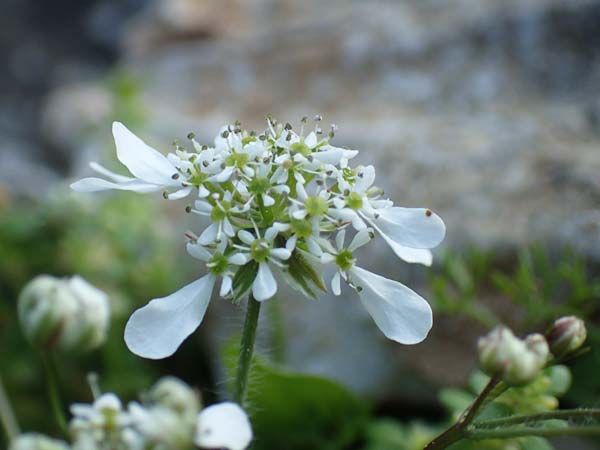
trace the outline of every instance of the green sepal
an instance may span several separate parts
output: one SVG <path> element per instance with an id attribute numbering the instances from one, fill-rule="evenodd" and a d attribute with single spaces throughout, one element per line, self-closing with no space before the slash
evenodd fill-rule
<path id="1" fill-rule="evenodd" d="M 292 253 L 292 255 L 288 261 L 289 273 L 290 275 L 307 294 L 312 297 L 316 297 L 316 296 L 312 288 L 313 286 L 324 292 L 328 292 L 323 279 L 314 268 L 300 252 L 297 250 Z"/>
<path id="2" fill-rule="evenodd" d="M 258 271 L 258 265 L 259 264 L 252 260 L 251 261 L 240 267 L 237 271 L 233 279 L 233 292 L 232 296 L 234 301 L 237 301 L 247 293 L 251 287 L 256 276 Z"/>

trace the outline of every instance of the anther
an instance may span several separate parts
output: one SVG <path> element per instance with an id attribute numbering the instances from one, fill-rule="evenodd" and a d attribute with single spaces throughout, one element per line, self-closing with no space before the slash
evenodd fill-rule
<path id="1" fill-rule="evenodd" d="M 174 180 L 176 180 L 181 176 L 177 173 L 174 174 L 170 177 Z"/>
<path id="2" fill-rule="evenodd" d="M 230 131 L 226 130 L 222 132 L 221 137 L 226 138 L 229 136 L 229 132 Z"/>
<path id="3" fill-rule="evenodd" d="M 195 139 L 195 133 L 191 132 L 187 134 L 187 139 L 191 140 Z"/>
<path id="4" fill-rule="evenodd" d="M 317 113 L 314 117 L 314 121 L 319 122 L 320 120 L 321 122 L 323 118 L 322 115 L 318 114 Z"/>
<path id="5" fill-rule="evenodd" d="M 189 205 L 185 207 L 185 212 L 187 213 L 191 213 L 192 209 L 193 208 Z"/>
<path id="6" fill-rule="evenodd" d="M 433 215 L 431 214 L 433 214 L 431 210 L 427 209 L 425 213 L 426 216 L 429 217 Z"/>
<path id="7" fill-rule="evenodd" d="M 169 194 L 167 191 L 163 191 L 163 195 L 162 193 L 164 199 L 168 199 L 169 195 Z"/>

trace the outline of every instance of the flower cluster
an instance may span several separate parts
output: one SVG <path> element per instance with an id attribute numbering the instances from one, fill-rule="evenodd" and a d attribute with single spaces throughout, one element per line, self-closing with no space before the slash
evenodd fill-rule
<path id="1" fill-rule="evenodd" d="M 445 227 L 441 219 L 429 209 L 396 207 L 375 184 L 374 166 L 349 165 L 359 151 L 332 146 L 329 141 L 334 136 L 335 126 L 325 135 L 320 128 L 321 118 L 316 116 L 314 129 L 307 133 L 305 117 L 297 133 L 289 124 L 283 125 L 268 117 L 266 130 L 260 133 L 244 131 L 239 123 L 223 127 L 211 145 L 202 145 L 190 134 L 191 147 L 187 149 L 176 143 L 174 151 L 165 156 L 142 141 L 120 123 L 114 123 L 113 130 L 118 157 L 134 177 L 118 175 L 93 162 L 90 166 L 106 178 L 86 178 L 71 184 L 74 191 L 85 192 L 118 189 L 144 193 L 162 191 L 165 198 L 178 199 L 194 195 L 186 211 L 207 218 L 211 223 L 199 234 L 187 233 L 187 250 L 191 256 L 205 263 L 208 274 L 166 297 L 155 299 L 132 315 L 126 327 L 125 338 L 130 349 L 138 355 L 149 358 L 161 358 L 171 355 L 202 321 L 215 284 L 220 279 L 220 295 L 236 300 L 249 291 L 258 302 L 274 297 L 278 288 L 276 275 L 307 295 L 315 297 L 318 290 L 326 290 L 319 265 L 331 265 L 337 269 L 330 284 L 334 294 L 340 295 L 342 280 L 358 293 L 364 306 L 387 338 L 409 345 L 423 341 L 432 325 L 432 312 L 426 301 L 404 285 L 372 273 L 358 266 L 356 251 L 378 235 L 387 243 L 398 257 L 407 262 L 431 265 L 431 249 L 444 239 Z"/>
<path id="2" fill-rule="evenodd" d="M 22 435 L 13 444 L 10 450 L 186 450 L 197 447 L 210 449 L 219 448 L 230 450 L 245 450 L 252 440 L 252 430 L 246 413 L 236 404 L 227 402 L 210 406 L 201 410 L 200 400 L 194 390 L 176 378 L 169 377 L 161 379 L 151 390 L 142 403 L 132 402 L 125 409 L 119 398 L 110 392 L 97 397 L 93 404 L 75 404 L 71 406 L 72 417 L 69 427 L 73 440 L 71 445 L 39 435 L 31 434 Z"/>

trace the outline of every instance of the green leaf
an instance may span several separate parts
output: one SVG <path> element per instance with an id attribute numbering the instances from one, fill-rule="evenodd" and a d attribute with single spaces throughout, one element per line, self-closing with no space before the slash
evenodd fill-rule
<path id="1" fill-rule="evenodd" d="M 291 278 L 298 289 L 306 295 L 310 297 L 316 298 L 314 287 L 324 292 L 328 291 L 322 278 L 314 268 L 302 254 L 298 251 L 294 251 L 288 262 L 288 270 L 287 275 Z"/>
<path id="2" fill-rule="evenodd" d="M 327 449 L 343 449 L 357 441 L 364 434 L 369 416 L 367 405 L 344 387 L 333 381 L 319 376 L 295 373 L 270 366 L 260 357 L 254 356 L 245 408 L 249 413 L 255 436 L 253 450 L 273 449 L 284 450 Z M 224 354 L 227 377 L 233 380 L 237 355 L 237 345 L 227 345 Z"/>

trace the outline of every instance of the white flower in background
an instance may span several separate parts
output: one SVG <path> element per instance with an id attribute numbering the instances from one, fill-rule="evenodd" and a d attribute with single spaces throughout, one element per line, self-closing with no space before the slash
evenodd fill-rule
<path id="1" fill-rule="evenodd" d="M 243 450 L 248 447 L 253 437 L 252 430 L 248 417 L 241 407 L 234 403 L 226 402 L 207 407 L 198 415 L 196 433 L 194 441 L 199 447 L 212 449 L 221 448 L 229 450 Z"/>
<path id="2" fill-rule="evenodd" d="M 69 450 L 69 446 L 62 441 L 55 440 L 39 434 L 33 433 L 28 433 L 19 436 L 10 444 L 9 450 Z"/>
<path id="3" fill-rule="evenodd" d="M 49 350 L 54 349 L 65 351 L 86 351 L 96 348 L 105 341 L 110 319 L 110 307 L 107 295 L 79 276 L 61 279 L 45 275 L 39 275 L 27 284 L 20 295 L 18 302 L 19 319 L 23 330 L 28 339 L 35 345 Z"/>
<path id="4" fill-rule="evenodd" d="M 423 340 L 431 326 L 431 310 L 422 298 L 401 284 L 371 273 L 357 266 L 354 251 L 379 234 L 399 258 L 409 262 L 430 265 L 432 261 L 431 249 L 441 242 L 445 234 L 445 226 L 441 219 L 429 209 L 396 207 L 375 184 L 374 166 L 351 166 L 350 162 L 359 152 L 332 146 L 329 141 L 334 136 L 334 127 L 327 136 L 322 133 L 319 115 L 315 120 L 315 129 L 305 132 L 305 118 L 298 133 L 288 124 L 283 125 L 268 117 L 266 130 L 262 132 L 244 131 L 239 122 L 222 128 L 211 145 L 202 145 L 190 134 L 191 148 L 187 150 L 179 145 L 166 157 L 149 147 L 120 124 L 113 125 L 118 157 L 136 178 L 122 178 L 93 165 L 113 181 L 96 178 L 82 180 L 72 185 L 75 190 L 129 189 L 140 192 L 169 191 L 168 198 L 178 198 L 191 194 L 197 197 L 185 208 L 209 221 L 198 234 L 188 233 L 188 253 L 204 263 L 208 274 L 169 296 L 153 300 L 133 314 L 126 327 L 125 339 L 132 352 L 147 358 L 162 358 L 171 355 L 202 321 L 216 281 L 221 278 L 220 296 L 236 300 L 250 292 L 258 302 L 274 297 L 278 289 L 276 275 L 280 274 L 287 283 L 309 296 L 326 289 L 321 275 L 311 262 L 314 257 L 324 263 L 336 263 L 339 269 L 331 284 L 335 293 L 340 293 L 342 279 L 358 292 L 365 307 L 386 336 L 399 342 L 410 344 Z M 355 235 L 347 249 L 343 247 L 344 229 Z"/>
<path id="5" fill-rule="evenodd" d="M 432 312 L 428 303 L 416 293 L 402 284 L 370 272 L 355 265 L 354 251 L 368 243 L 372 237 L 372 231 L 368 229 L 363 229 L 356 234 L 348 246 L 344 248 L 345 230 L 338 232 L 336 239 L 336 249 L 326 244 L 326 251 L 321 258 L 322 263 L 335 263 L 338 269 L 331 282 L 333 293 L 339 296 L 341 292 L 340 280 L 344 279 L 356 290 L 363 305 L 385 336 L 394 341 L 405 344 L 415 344 L 425 339 L 432 325 Z"/>

